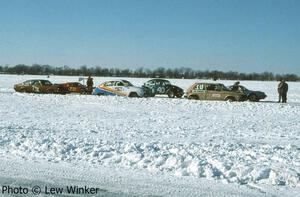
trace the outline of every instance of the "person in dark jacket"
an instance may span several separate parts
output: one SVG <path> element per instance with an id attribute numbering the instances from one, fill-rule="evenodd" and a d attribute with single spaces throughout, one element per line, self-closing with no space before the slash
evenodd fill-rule
<path id="1" fill-rule="evenodd" d="M 282 99 L 282 93 L 283 87 L 282 89 L 283 85 L 283 79 L 280 79 L 280 82 L 279 82 L 277 90 L 278 90 L 279 98 L 278 103 L 280 103 Z"/>
<path id="2" fill-rule="evenodd" d="M 285 103 L 287 102 L 287 95 L 288 89 L 288 85 L 285 80 L 283 80 L 282 91 L 282 102 Z"/>
<path id="3" fill-rule="evenodd" d="M 286 83 L 284 79 L 281 79 L 280 83 L 278 85 L 279 101 L 277 102 L 281 102 L 286 103 L 287 101 L 287 100 L 288 84 Z"/>
<path id="4" fill-rule="evenodd" d="M 93 89 L 93 77 L 92 79 L 90 74 L 87 80 L 87 89 L 89 94 L 91 94 Z"/>
<path id="5" fill-rule="evenodd" d="M 239 86 L 240 82 L 238 81 L 234 83 L 232 87 L 232 91 L 238 92 L 237 91 L 239 90 Z"/>

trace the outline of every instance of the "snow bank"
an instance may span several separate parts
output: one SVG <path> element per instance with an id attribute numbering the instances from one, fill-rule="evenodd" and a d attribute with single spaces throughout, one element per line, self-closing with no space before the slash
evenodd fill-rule
<path id="1" fill-rule="evenodd" d="M 97 165 L 122 167 L 136 169 L 146 169 L 150 171 L 161 171 L 172 174 L 176 176 L 190 176 L 213 179 L 220 179 L 230 183 L 248 184 L 249 183 L 263 183 L 273 185 L 285 185 L 295 187 L 300 186 L 299 175 L 300 162 L 299 158 L 300 148 L 296 146 L 289 146 L 255 145 L 238 143 L 234 144 L 221 141 L 217 144 L 211 143 L 204 143 L 176 144 L 164 142 L 140 143 L 131 143 L 104 141 L 100 139 L 66 139 L 68 138 L 55 139 L 47 137 L 35 138 L 20 136 L 20 134 L 16 134 L 11 141 L 7 136 L 3 136 L 1 152 L 32 160 L 38 160 L 42 159 L 53 162 L 71 162 L 75 163 L 86 162 Z"/>

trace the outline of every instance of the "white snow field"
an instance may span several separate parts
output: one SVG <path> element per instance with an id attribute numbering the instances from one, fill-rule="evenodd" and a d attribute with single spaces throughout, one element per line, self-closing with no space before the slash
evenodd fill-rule
<path id="1" fill-rule="evenodd" d="M 46 76 L 10 75 L 0 75 L 0 186 L 5 184 L 29 186 L 33 184 L 54 185 L 59 186 L 71 184 L 96 186 L 101 188 L 101 196 L 246 196 L 300 196 L 300 82 L 289 82 L 288 104 L 277 103 L 277 82 L 241 81 L 241 84 L 250 89 L 264 91 L 268 97 L 260 102 L 240 102 L 198 101 L 183 99 L 170 99 L 165 97 L 145 98 L 133 98 L 85 95 L 51 95 L 15 93 L 12 85 L 29 79 L 46 78 Z M 186 89 L 195 82 L 203 80 L 170 79 L 172 83 Z M 78 81 L 78 77 L 50 76 L 49 80 L 55 82 Z M 138 87 L 149 79 L 126 78 Z M 94 84 L 117 78 L 94 77 Z M 230 86 L 234 81 L 219 81 Z"/>

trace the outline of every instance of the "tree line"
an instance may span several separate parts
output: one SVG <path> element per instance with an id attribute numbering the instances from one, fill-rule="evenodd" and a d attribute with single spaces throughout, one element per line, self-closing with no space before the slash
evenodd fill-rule
<path id="1" fill-rule="evenodd" d="M 126 77 L 149 78 L 180 78 L 193 79 L 197 78 L 202 79 L 211 79 L 218 80 L 216 79 L 227 80 L 255 80 L 268 81 L 275 80 L 284 79 L 288 81 L 300 81 L 300 77 L 294 74 L 273 74 L 272 72 L 254 73 L 242 73 L 231 71 L 226 72 L 214 70 L 210 71 L 208 70 L 202 71 L 184 67 L 178 68 L 166 68 L 160 67 L 153 69 L 142 68 L 132 69 L 108 68 L 103 68 L 99 66 L 94 67 L 82 66 L 78 68 L 72 68 L 68 66 L 55 67 L 48 65 L 42 65 L 38 64 L 30 65 L 19 64 L 14 66 L 0 66 L 0 73 L 7 74 L 16 74 L 45 75 L 56 75 L 79 76 L 86 76 L 90 75 L 94 76 L 115 77 Z"/>

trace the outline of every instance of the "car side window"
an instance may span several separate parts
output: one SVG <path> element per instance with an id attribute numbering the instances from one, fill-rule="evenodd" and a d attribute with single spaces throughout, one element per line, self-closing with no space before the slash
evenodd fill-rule
<path id="1" fill-rule="evenodd" d="M 149 81 L 146 83 L 146 85 L 151 86 L 157 85 L 155 83 L 155 81 Z"/>
<path id="2" fill-rule="evenodd" d="M 214 84 L 209 84 L 208 86 L 207 84 L 206 90 L 213 91 L 217 88 L 216 87 Z"/>
<path id="3" fill-rule="evenodd" d="M 34 81 L 32 85 L 41 85 L 40 82 L 41 81 Z"/>
<path id="4" fill-rule="evenodd" d="M 115 86 L 123 86 L 125 85 L 121 82 L 118 82 L 118 80 L 115 84 Z"/>
<path id="5" fill-rule="evenodd" d="M 47 81 L 42 81 L 41 84 L 44 85 L 52 85 L 51 82 Z"/>
<path id="6" fill-rule="evenodd" d="M 215 91 L 221 91 L 222 89 L 223 88 L 219 85 L 216 85 L 215 87 Z"/>

